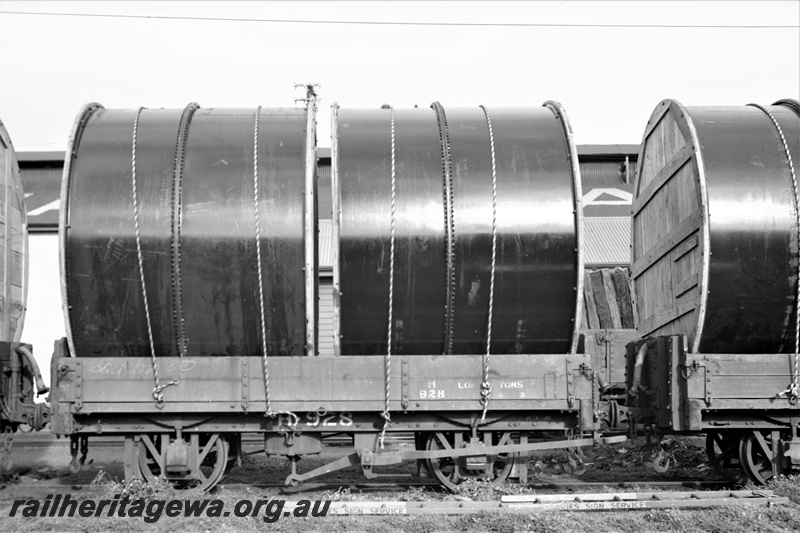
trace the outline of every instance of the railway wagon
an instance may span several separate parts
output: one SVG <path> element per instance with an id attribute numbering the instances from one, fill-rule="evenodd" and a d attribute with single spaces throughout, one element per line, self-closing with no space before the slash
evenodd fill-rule
<path id="1" fill-rule="evenodd" d="M 32 352 L 32 345 L 21 343 L 27 298 L 28 270 L 28 244 L 25 203 L 19 169 L 13 144 L 4 123 L 0 120 L 0 280 L 0 383 L 0 471 L 11 468 L 11 453 L 14 433 L 20 425 L 25 424 L 39 430 L 49 421 L 49 411 L 44 403 L 35 403 L 34 397 L 48 392 Z"/>
<path id="2" fill-rule="evenodd" d="M 582 286 L 580 178 L 571 127 L 562 105 L 552 101 L 533 109 L 446 109 L 436 102 L 428 109 L 332 109 L 335 341 L 332 353 L 319 353 L 317 329 L 316 98 L 310 89 L 305 108 L 205 109 L 193 103 L 182 110 L 148 109 L 114 110 L 90 103 L 79 113 L 71 135 L 63 181 L 60 233 L 63 301 L 68 337 L 56 343 L 52 363 L 52 432 L 71 437 L 74 468 L 84 464 L 92 435 L 123 435 L 126 478 L 163 476 L 177 484 L 211 489 L 239 457 L 243 432 L 263 434 L 265 454 L 288 457 L 293 468 L 286 483 L 297 483 L 349 466 L 358 466 L 369 479 L 380 475 L 380 466 L 420 460 L 437 480 L 450 488 L 464 478 L 504 479 L 513 470 L 524 479 L 524 463 L 517 458 L 533 450 L 565 448 L 574 471 L 583 471 L 579 448 L 617 437 L 602 437 L 592 356 L 577 351 Z M 322 434 L 334 432 L 352 435 L 352 452 L 322 467 L 301 473 L 299 459 L 321 452 Z M 390 450 L 383 445 L 387 433 L 415 433 L 416 450 Z"/>
<path id="3" fill-rule="evenodd" d="M 673 100 L 664 100 L 654 110 L 642 139 L 632 213 L 633 259 L 632 267 L 642 340 L 628 348 L 628 403 L 637 422 L 652 427 L 657 434 L 706 432 L 709 460 L 718 472 L 734 482 L 752 481 L 761 483 L 800 464 L 799 354 L 798 279 L 800 240 L 800 196 L 798 192 L 797 165 L 800 160 L 800 102 L 785 99 L 768 106 L 712 107 L 686 107 Z M 660 470 L 669 467 L 669 456 L 660 449 L 654 462 Z"/>

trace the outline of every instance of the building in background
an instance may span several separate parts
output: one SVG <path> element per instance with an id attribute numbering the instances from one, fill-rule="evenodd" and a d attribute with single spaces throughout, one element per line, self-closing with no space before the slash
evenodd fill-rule
<path id="1" fill-rule="evenodd" d="M 577 145 L 582 184 L 584 225 L 584 259 L 586 269 L 594 269 L 630 265 L 631 251 L 631 213 L 636 167 L 639 145 Z"/>
<path id="2" fill-rule="evenodd" d="M 27 220 L 29 231 L 30 266 L 28 304 L 23 340 L 31 344 L 45 379 L 49 383 L 49 365 L 53 342 L 66 334 L 61 302 L 58 231 L 61 182 L 65 152 L 18 152 L 18 159 L 26 198 Z M 578 145 L 578 152 L 582 183 L 582 198 L 584 221 L 584 257 L 587 270 L 630 265 L 631 214 L 632 196 L 639 145 Z M 319 246 L 320 283 L 319 296 L 319 348 L 322 353 L 332 353 L 333 337 L 332 253 L 333 245 L 331 226 L 332 207 L 331 186 L 331 154 L 329 148 L 318 148 Z"/>

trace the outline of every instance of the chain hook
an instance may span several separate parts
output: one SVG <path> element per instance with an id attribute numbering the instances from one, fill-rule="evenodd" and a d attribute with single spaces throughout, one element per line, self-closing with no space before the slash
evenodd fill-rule
<path id="1" fill-rule="evenodd" d="M 156 403 L 156 407 L 159 409 L 163 409 L 165 402 L 163 398 L 163 390 L 170 386 L 179 384 L 179 380 L 175 379 L 171 381 L 161 385 L 157 385 L 153 390 L 152 395 Z"/>

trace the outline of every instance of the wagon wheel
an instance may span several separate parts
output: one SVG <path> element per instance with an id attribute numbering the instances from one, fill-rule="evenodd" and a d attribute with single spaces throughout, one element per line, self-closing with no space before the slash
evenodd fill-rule
<path id="1" fill-rule="evenodd" d="M 782 473 L 780 442 L 780 435 L 778 431 L 765 431 L 754 430 L 744 432 L 740 441 L 739 452 L 740 459 L 744 473 L 749 480 L 757 484 L 764 484 L 777 473 Z"/>
<path id="2" fill-rule="evenodd" d="M 739 454 L 739 447 L 742 433 L 738 431 L 712 431 L 707 433 L 706 444 L 706 450 L 709 462 L 716 472 L 729 481 L 738 485 L 742 485 L 746 483 L 747 479 L 743 472 Z"/>
<path id="3" fill-rule="evenodd" d="M 177 488 L 185 489 L 192 488 L 207 491 L 214 487 L 223 477 L 228 461 L 228 445 L 225 439 L 218 434 L 202 435 L 192 434 L 189 443 L 184 444 L 188 447 L 186 466 L 163 468 L 166 458 L 167 448 L 170 443 L 175 443 L 176 439 L 165 435 L 157 436 L 154 440 L 148 435 L 141 435 L 138 451 L 138 464 L 142 477 L 149 482 L 164 477 Z"/>
<path id="4" fill-rule="evenodd" d="M 473 470 L 467 469 L 467 457 L 460 458 L 447 458 L 429 459 L 425 461 L 426 467 L 440 483 L 452 490 L 461 481 L 466 478 L 487 479 L 486 469 Z M 507 479 L 519 454 L 508 454 L 504 453 L 494 456 L 493 462 L 489 456 L 491 467 L 491 475 L 487 478 L 496 484 Z M 459 447 L 465 447 L 463 443 L 467 440 L 469 434 L 461 434 L 458 439 L 451 433 L 429 433 L 424 449 L 433 451 L 447 449 L 452 449 L 456 447 L 456 440 L 459 441 Z M 492 444 L 504 442 L 511 444 L 510 433 L 492 434 Z M 485 442 L 484 437 L 479 433 L 479 437 Z"/>

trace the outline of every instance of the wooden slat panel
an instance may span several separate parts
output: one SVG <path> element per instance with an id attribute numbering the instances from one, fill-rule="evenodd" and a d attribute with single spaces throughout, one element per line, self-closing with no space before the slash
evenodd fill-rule
<path id="1" fill-rule="evenodd" d="M 674 248 L 679 243 L 687 238 L 694 232 L 698 230 L 702 222 L 702 210 L 697 208 L 690 216 L 685 219 L 654 246 L 649 249 L 640 260 L 638 260 L 632 267 L 631 272 L 632 278 L 637 278 L 651 266 Z"/>
<path id="2" fill-rule="evenodd" d="M 652 198 L 691 158 L 694 152 L 692 143 L 687 143 L 675 154 L 665 166 L 661 168 L 654 178 L 648 183 L 645 189 L 633 202 L 632 211 L 634 216 L 638 214 L 647 204 Z"/>
<path id="3" fill-rule="evenodd" d="M 662 114 L 655 126 L 645 139 L 640 163 L 641 173 L 635 191 L 635 197 L 640 196 L 652 180 L 667 163 L 686 143 L 688 139 L 683 136 L 675 114 L 671 112 L 667 112 Z M 663 111 L 663 107 L 656 112 L 657 115 Z"/>
<path id="4" fill-rule="evenodd" d="M 644 135 L 644 142 L 646 142 L 649 137 L 654 130 L 659 126 L 664 116 L 670 109 L 667 101 L 663 101 L 660 106 L 657 112 L 655 112 L 649 121 Z"/>
<path id="5" fill-rule="evenodd" d="M 698 276 L 699 275 L 695 274 L 673 286 L 674 298 L 678 298 L 687 292 L 691 289 L 697 286 L 698 282 Z"/>
<path id="6" fill-rule="evenodd" d="M 707 366 L 713 375 L 735 375 L 746 376 L 779 375 L 790 381 L 794 370 L 794 354 L 703 354 L 695 356 L 691 355 L 687 356 L 687 363 L 690 364 L 695 360 Z"/>
<path id="7" fill-rule="evenodd" d="M 297 357 L 270 357 L 270 375 L 277 378 L 270 382 L 270 395 L 274 402 L 305 403 L 310 411 L 333 402 L 380 400 L 384 397 L 384 357 Z M 201 409 L 210 402 L 229 402 L 225 409 L 234 412 L 239 410 L 242 401 L 244 362 L 249 371 L 247 391 L 249 402 L 263 401 L 265 397 L 261 357 L 159 358 L 162 382 L 179 378 L 179 384 L 166 389 L 164 394 L 168 409 L 176 402 L 193 402 Z M 130 402 L 145 402 L 152 405 L 152 376 L 149 358 L 63 358 L 67 374 L 59 385 L 60 399 L 73 402 L 77 397 L 76 374 L 82 375 L 80 392 L 85 414 L 96 408 L 86 406 L 96 402 L 101 410 Z M 403 387 L 409 389 L 411 398 L 422 404 L 451 405 L 462 410 L 465 406 L 453 402 L 467 401 L 473 407 L 479 405 L 482 359 L 477 356 L 418 356 L 406 358 L 409 380 L 401 385 L 401 364 L 392 365 L 392 396 L 399 401 Z M 542 354 L 534 358 L 524 355 L 497 355 L 492 358 L 493 380 L 520 383 L 520 387 L 505 389 L 499 386 L 492 396 L 493 405 L 501 400 L 514 401 L 516 406 L 533 408 L 537 401 L 565 399 L 569 393 L 568 369 L 591 363 L 590 356 L 582 354 Z M 591 382 L 577 379 L 571 392 L 578 398 L 591 397 Z M 436 390 L 432 403 L 419 392 Z"/>
<path id="8" fill-rule="evenodd" d="M 661 327 L 686 314 L 695 309 L 699 305 L 700 299 L 699 293 L 689 297 L 684 301 L 678 302 L 671 306 L 643 320 L 640 327 L 643 335 L 649 334 Z"/>
<path id="9" fill-rule="evenodd" d="M 675 117 L 676 123 L 683 138 L 687 140 L 691 139 L 691 133 L 688 122 L 691 118 L 688 116 L 684 116 L 684 113 L 677 102 L 673 101 L 670 105 L 670 114 Z"/>
<path id="10" fill-rule="evenodd" d="M 775 395 L 786 389 L 787 383 L 791 380 L 791 376 L 767 376 L 763 375 L 758 377 L 750 376 L 713 376 L 711 383 L 711 394 L 713 398 L 738 398 L 742 399 L 751 398 L 774 398 Z"/>
<path id="11" fill-rule="evenodd" d="M 677 261 L 686 254 L 698 246 L 699 242 L 699 235 L 693 235 L 688 239 L 684 241 L 678 246 L 674 250 L 672 254 L 672 258 L 673 262 Z"/>

